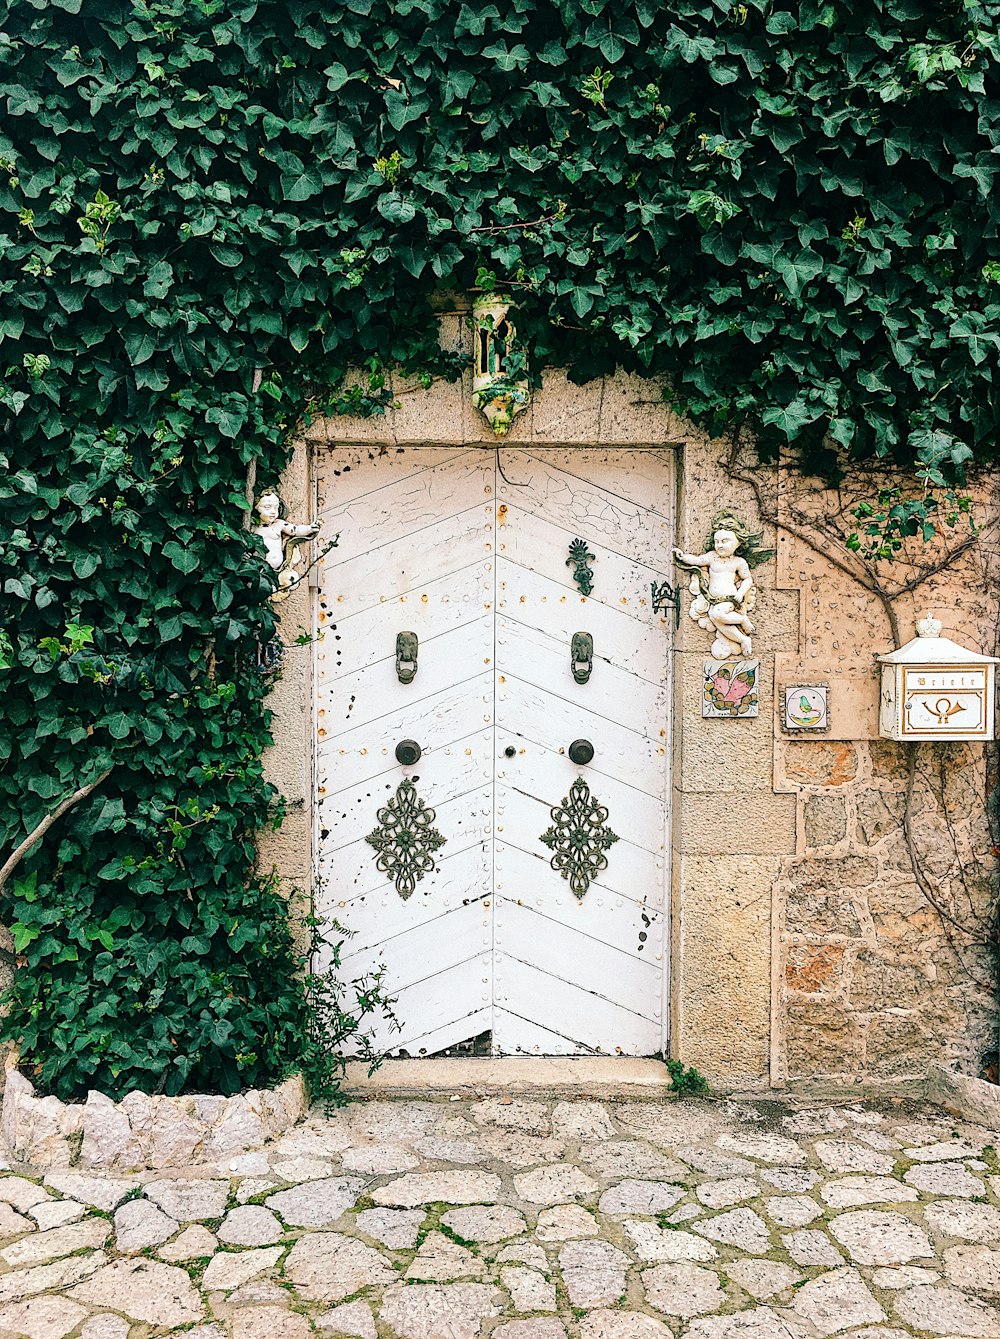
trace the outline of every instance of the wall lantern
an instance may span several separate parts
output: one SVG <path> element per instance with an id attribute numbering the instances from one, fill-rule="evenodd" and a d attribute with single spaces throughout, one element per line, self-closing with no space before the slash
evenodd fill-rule
<path id="1" fill-rule="evenodd" d="M 510 297 L 496 294 L 476 298 L 473 303 L 474 349 L 473 403 L 486 417 L 496 436 L 506 436 L 515 416 L 528 407 L 530 395 L 525 356 L 511 319 L 512 303 Z"/>
<path id="2" fill-rule="evenodd" d="M 994 739 L 996 657 L 976 653 L 941 635 L 941 621 L 928 617 L 917 623 L 918 636 L 901 648 L 878 658 L 881 668 L 880 736 L 897 741 L 931 740 L 946 741 L 979 740 L 988 741 Z"/>

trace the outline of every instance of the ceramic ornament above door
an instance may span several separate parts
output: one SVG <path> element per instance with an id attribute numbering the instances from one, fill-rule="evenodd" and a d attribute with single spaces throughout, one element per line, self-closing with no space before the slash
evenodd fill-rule
<path id="1" fill-rule="evenodd" d="M 317 911 L 354 932 L 343 950 L 343 973 L 350 978 L 383 965 L 403 1031 L 378 1038 L 396 1054 L 429 1055 L 472 1044 L 491 1054 L 660 1054 L 666 1042 L 668 659 L 672 620 L 652 611 L 650 589 L 669 569 L 673 533 L 674 461 L 669 450 L 503 449 L 501 473 L 494 451 L 472 448 L 413 448 L 381 455 L 360 447 L 323 452 L 318 461 L 322 528 L 341 537 L 324 566 L 317 619 L 317 842 L 322 890 Z"/>

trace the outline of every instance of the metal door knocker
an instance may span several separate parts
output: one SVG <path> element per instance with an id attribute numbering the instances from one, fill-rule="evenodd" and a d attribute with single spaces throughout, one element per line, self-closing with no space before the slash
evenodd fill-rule
<path id="1" fill-rule="evenodd" d="M 414 680 L 418 667 L 417 663 L 419 642 L 417 634 L 411 631 L 402 631 L 397 634 L 396 645 L 396 671 L 398 679 L 401 684 L 409 684 Z"/>
<path id="2" fill-rule="evenodd" d="M 593 638 L 588 632 L 575 632 L 571 640 L 571 665 L 573 677 L 576 683 L 583 684 L 588 682 L 592 672 L 594 651 Z"/>

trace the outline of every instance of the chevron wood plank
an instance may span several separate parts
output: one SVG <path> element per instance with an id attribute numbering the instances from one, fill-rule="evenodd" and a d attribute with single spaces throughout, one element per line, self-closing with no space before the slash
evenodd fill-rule
<path id="1" fill-rule="evenodd" d="M 519 508 L 513 501 L 501 515 L 498 511 L 497 554 L 513 564 L 546 577 L 566 593 L 578 594 L 573 565 L 567 561 L 570 543 L 579 536 L 571 529 L 564 529 Z M 674 581 L 676 574 L 669 550 L 647 553 L 644 563 L 622 557 L 599 545 L 590 566 L 593 573 L 593 588 L 588 600 L 606 605 L 643 623 L 656 622 L 657 616 L 652 613 L 651 583 L 667 579 Z"/>
<path id="2" fill-rule="evenodd" d="M 540 918 L 538 933 L 546 934 L 545 921 L 553 920 L 578 933 L 611 946 L 643 962 L 653 963 L 657 971 L 661 971 L 665 946 L 665 913 L 659 888 L 654 888 L 645 904 L 610 891 L 604 883 L 595 880 L 584 897 L 577 900 L 563 880 L 560 889 L 551 877 L 554 871 L 539 869 L 539 862 L 548 866 L 551 853 L 540 845 L 538 852 L 528 853 L 500 841 L 497 845 L 495 872 L 498 898 L 529 911 Z M 513 913 L 497 908 L 497 943 L 505 947 L 499 924 Z"/>
<path id="3" fill-rule="evenodd" d="M 669 640 L 658 618 L 651 617 L 648 625 L 600 602 L 561 589 L 548 579 L 500 558 L 497 562 L 497 612 L 522 626 L 541 630 L 568 647 L 573 633 L 579 630 L 590 631 L 598 652 L 603 646 L 605 656 L 614 648 L 614 663 L 658 685 L 665 679 Z"/>
<path id="4" fill-rule="evenodd" d="M 554 826 L 552 808 L 559 808 L 564 796 L 554 795 L 551 805 L 529 798 L 510 788 L 500 787 L 497 792 L 496 827 L 497 839 L 506 845 L 498 849 L 497 862 L 501 864 L 501 849 L 506 858 L 506 847 L 516 848 L 541 863 L 534 868 L 534 890 L 546 903 L 565 902 L 568 907 L 576 900 L 568 882 L 550 864 L 554 850 L 541 842 L 541 836 Z M 662 897 L 664 857 L 637 845 L 622 834 L 629 831 L 627 811 L 610 810 L 605 826 L 619 838 L 603 852 L 608 865 L 596 873 L 591 886 L 626 898 L 634 904 L 660 904 Z M 605 797 L 597 779 L 587 777 L 593 801 L 603 805 Z M 497 877 L 506 883 L 505 872 L 498 870 Z M 526 875 L 527 867 L 522 866 L 522 875 Z"/>
<path id="5" fill-rule="evenodd" d="M 493 554 L 494 507 L 480 503 L 455 515 L 446 517 L 422 530 L 417 544 L 412 534 L 407 534 L 388 543 L 367 549 L 351 558 L 345 558 L 338 548 L 331 550 L 324 561 L 324 597 L 331 617 L 345 618 L 382 603 L 390 595 L 395 598 L 422 589 L 439 578 L 453 576 L 471 564 Z"/>
<path id="6" fill-rule="evenodd" d="M 586 710 L 660 743 L 667 713 L 667 684 L 654 683 L 627 670 L 614 663 L 621 646 L 602 647 L 595 639 L 593 668 L 588 681 L 582 685 L 574 680 L 571 640 L 560 640 L 539 629 L 498 618 L 496 632 L 496 668 L 498 673 L 531 685 L 535 689 L 555 695 L 575 709 L 585 704 Z"/>
<path id="7" fill-rule="evenodd" d="M 334 517 L 352 503 L 388 484 L 454 463 L 462 457 L 472 457 L 475 453 L 466 447 L 422 447 L 418 449 L 381 446 L 358 445 L 321 449 L 316 456 L 316 473 L 320 515 Z"/>
<path id="8" fill-rule="evenodd" d="M 319 723 L 327 735 L 380 720 L 395 710 L 413 707 L 459 683 L 470 682 L 494 665 L 494 627 L 491 619 L 479 619 L 471 623 L 420 639 L 417 674 L 411 683 L 401 684 L 397 675 L 394 644 L 391 654 L 372 664 L 337 677 L 323 679 L 320 684 L 326 689 Z"/>
<path id="9" fill-rule="evenodd" d="M 510 788 L 547 806 L 557 803 L 566 795 L 581 770 L 564 753 L 540 743 L 517 738 L 498 731 L 496 782 L 499 793 Z M 611 812 L 629 814 L 628 840 L 654 854 L 661 854 L 666 850 L 667 834 L 663 799 L 660 793 L 652 795 L 614 778 L 600 769 L 597 756 L 587 768 L 587 775 L 596 778 L 591 784 L 594 789 L 599 788 L 602 799 Z M 517 745 L 514 755 L 508 759 L 503 746 L 513 742 Z"/>
<path id="10" fill-rule="evenodd" d="M 459 907 L 434 920 L 426 921 L 392 940 L 384 939 L 358 951 L 348 944 L 343 952 L 342 964 L 345 977 L 350 979 L 385 967 L 385 991 L 390 995 L 420 981 L 430 980 L 492 947 L 492 927 L 490 910 L 477 901 Z"/>
<path id="11" fill-rule="evenodd" d="M 359 895 L 390 887 L 390 876 L 378 869 L 376 850 L 365 838 L 379 827 L 378 811 L 392 795 L 394 788 L 389 791 L 373 790 L 370 796 L 366 791 L 362 808 L 369 816 L 358 825 L 366 827 L 366 834 L 338 848 L 332 848 L 324 844 L 319 869 L 321 877 L 326 883 L 323 906 L 336 908 L 346 898 L 349 902 Z M 435 817 L 433 826 L 446 840 L 435 852 L 436 874 L 429 873 L 416 885 L 441 886 L 451 878 L 451 861 L 456 853 L 472 847 L 483 848 L 482 869 L 492 877 L 492 858 L 489 848 L 493 819 L 493 788 L 485 784 L 434 807 Z M 455 879 L 468 876 L 468 867 L 456 873 Z M 358 924 L 350 927 L 361 930 Z"/>
<path id="12" fill-rule="evenodd" d="M 673 540 L 673 523 L 669 517 L 611 494 L 599 487 L 565 473 L 540 460 L 534 460 L 523 486 L 498 490 L 498 502 L 517 506 L 563 529 L 571 529 L 589 542 L 637 562 L 647 562 L 650 552 L 668 552 Z"/>
<path id="13" fill-rule="evenodd" d="M 660 1053 L 663 1043 L 663 1030 L 659 1023 L 631 1012 L 620 1005 L 502 952 L 496 952 L 494 967 L 496 1009 L 516 1013 L 526 1023 L 536 1022 L 545 1030 L 562 1025 L 581 1047 L 590 1047 L 595 1053 L 646 1056 Z M 511 1053 L 512 1048 L 496 1020 L 493 1045 L 499 1054 Z"/>
<path id="14" fill-rule="evenodd" d="M 538 460 L 554 470 L 645 509 L 657 512 L 669 521 L 673 520 L 676 498 L 674 452 L 668 448 L 632 448 L 624 452 L 613 448 L 576 447 L 564 448 L 533 445 L 528 448 L 514 448 L 505 453 L 505 473 L 520 480 L 530 469 L 532 460 Z"/>

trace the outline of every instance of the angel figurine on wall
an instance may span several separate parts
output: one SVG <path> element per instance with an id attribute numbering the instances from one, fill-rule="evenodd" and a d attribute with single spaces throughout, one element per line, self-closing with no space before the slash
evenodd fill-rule
<path id="1" fill-rule="evenodd" d="M 721 513 L 714 517 L 710 543 L 703 554 L 689 554 L 675 547 L 674 556 L 679 566 L 692 570 L 689 589 L 693 596 L 688 614 L 700 627 L 715 634 L 710 654 L 717 660 L 752 655 L 751 635 L 755 629 L 748 615 L 756 603 L 756 590 L 750 568 L 769 556 L 771 552 L 759 549 L 761 534 L 752 534 L 731 513 Z"/>
<path id="2" fill-rule="evenodd" d="M 308 540 L 316 537 L 321 527 L 315 523 L 304 524 L 291 522 L 281 516 L 283 506 L 276 492 L 268 491 L 259 498 L 256 509 L 260 522 L 254 529 L 254 533 L 260 537 L 265 546 L 265 560 L 270 568 L 278 573 L 278 586 L 271 598 L 276 601 L 285 599 L 299 583 L 303 574 L 296 572 L 299 547 Z"/>

